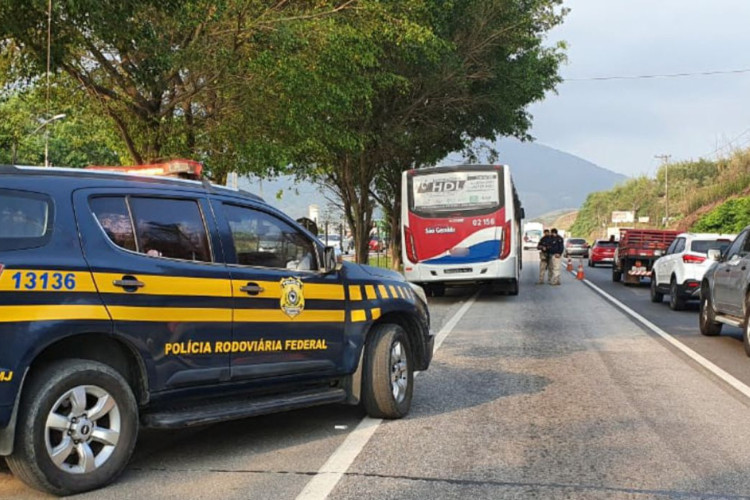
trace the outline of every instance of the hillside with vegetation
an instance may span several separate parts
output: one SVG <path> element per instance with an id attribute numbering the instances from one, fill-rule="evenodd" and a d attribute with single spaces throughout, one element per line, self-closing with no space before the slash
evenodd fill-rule
<path id="1" fill-rule="evenodd" d="M 608 191 L 595 192 L 588 196 L 571 228 L 573 234 L 591 239 L 603 237 L 608 226 L 612 226 L 611 215 L 613 211 L 633 211 L 637 220 L 645 220 L 649 222 L 635 222 L 635 227 L 734 233 L 750 223 L 750 150 L 735 151 L 730 156 L 713 161 L 704 159 L 666 164 L 659 168 L 654 178 L 643 176 L 629 180 Z"/>

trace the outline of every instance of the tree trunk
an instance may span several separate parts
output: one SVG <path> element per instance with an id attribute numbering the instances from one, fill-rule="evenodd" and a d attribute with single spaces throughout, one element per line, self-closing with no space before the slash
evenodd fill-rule
<path id="1" fill-rule="evenodd" d="M 401 258 L 401 224 L 400 220 L 401 204 L 400 193 L 394 197 L 393 204 L 387 219 L 390 227 L 391 244 L 389 249 L 391 257 L 391 268 L 396 271 L 400 271 L 402 263 Z"/>

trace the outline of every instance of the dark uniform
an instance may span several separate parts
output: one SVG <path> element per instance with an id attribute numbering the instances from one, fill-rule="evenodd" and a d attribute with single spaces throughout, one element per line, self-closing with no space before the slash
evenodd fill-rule
<path id="1" fill-rule="evenodd" d="M 562 255 L 564 251 L 564 243 L 562 237 L 559 236 L 556 229 L 553 229 L 548 245 L 548 250 L 550 257 L 549 264 L 550 284 L 555 285 L 560 285 L 560 268 Z"/>
<path id="2" fill-rule="evenodd" d="M 539 279 L 537 284 L 544 284 L 544 277 L 545 273 L 549 273 L 549 279 L 551 282 L 552 276 L 552 272 L 549 265 L 551 255 L 549 251 L 552 241 L 548 230 L 545 230 L 545 235 L 541 238 L 537 247 L 540 253 Z"/>

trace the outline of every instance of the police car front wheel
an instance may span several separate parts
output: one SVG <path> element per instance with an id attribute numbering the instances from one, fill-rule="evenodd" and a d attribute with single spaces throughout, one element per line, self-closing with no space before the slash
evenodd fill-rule
<path id="1" fill-rule="evenodd" d="M 29 381 L 21 403 L 14 452 L 6 461 L 14 474 L 32 487 L 58 495 L 66 495 L 98 488 L 112 481 L 125 467 L 135 444 L 138 426 L 136 401 L 128 384 L 119 373 L 107 365 L 93 361 L 74 359 L 52 363 L 34 374 Z"/>
<path id="2" fill-rule="evenodd" d="M 406 415 L 410 409 L 413 387 L 413 369 L 410 343 L 405 331 L 400 326 L 393 324 L 384 324 L 375 326 L 369 337 L 366 345 L 363 384 L 363 402 L 365 409 L 370 416 L 376 418 L 400 418 Z"/>

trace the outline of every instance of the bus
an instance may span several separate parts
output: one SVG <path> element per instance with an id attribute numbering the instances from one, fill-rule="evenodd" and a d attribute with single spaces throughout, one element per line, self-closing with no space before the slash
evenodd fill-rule
<path id="1" fill-rule="evenodd" d="M 522 264 L 522 231 L 524 214 L 508 165 L 461 165 L 435 167 L 405 171 L 402 175 L 401 204 L 401 222 L 402 252 L 405 275 L 408 281 L 421 285 L 430 296 L 444 295 L 446 286 L 486 283 L 491 283 L 497 291 L 517 295 Z"/>

